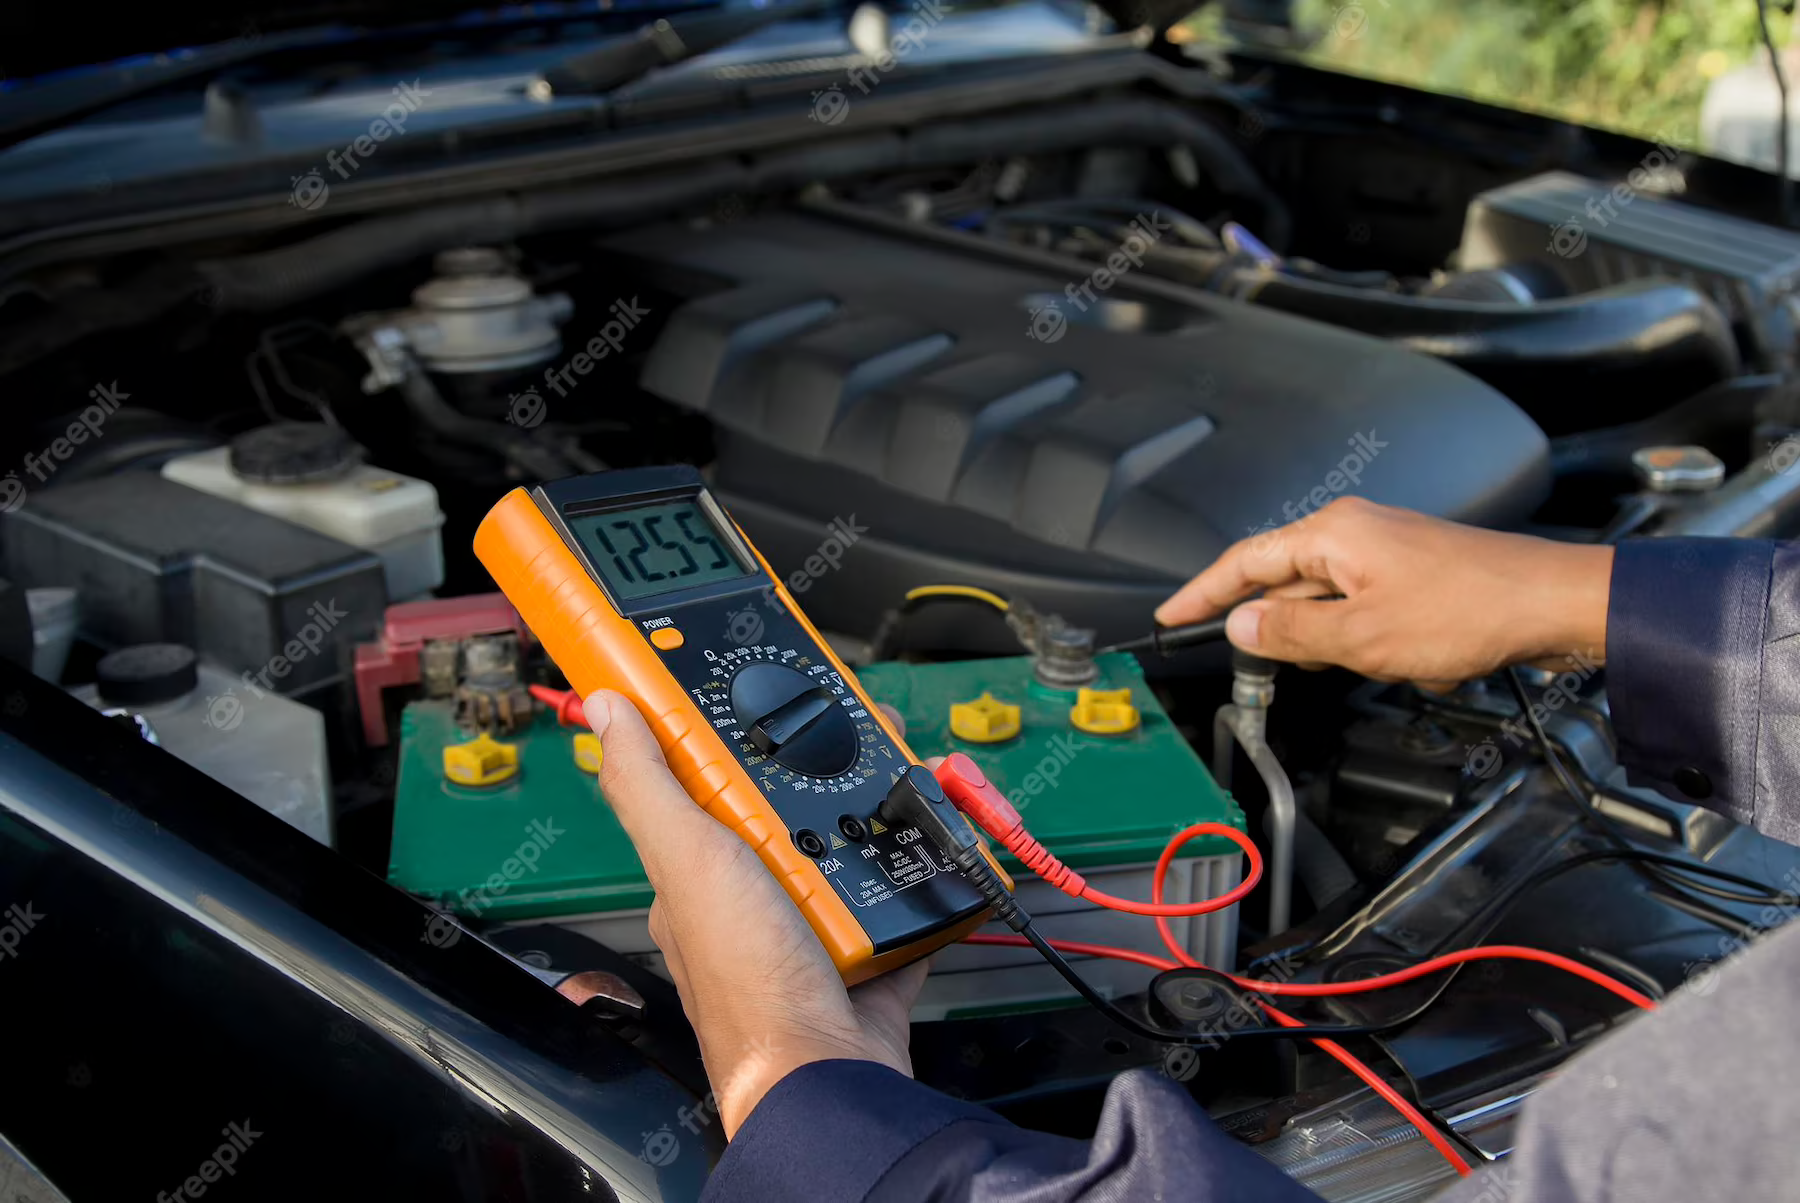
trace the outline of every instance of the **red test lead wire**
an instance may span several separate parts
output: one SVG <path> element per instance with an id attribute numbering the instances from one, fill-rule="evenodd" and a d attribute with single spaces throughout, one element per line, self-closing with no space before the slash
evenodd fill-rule
<path id="1" fill-rule="evenodd" d="M 1264 994 L 1297 997 L 1326 997 L 1365 992 L 1401 984 L 1465 963 L 1486 960 L 1516 960 L 1541 964 L 1556 968 L 1587 981 L 1644 1010 L 1656 1010 L 1655 1000 L 1609 975 L 1562 955 L 1525 946 L 1491 945 L 1458 950 L 1438 956 L 1397 971 L 1368 978 L 1334 983 L 1280 983 L 1233 977 L 1234 981 L 1242 987 Z"/>
<path id="2" fill-rule="evenodd" d="M 1047 940 L 1059 952 L 1124 960 L 1164 971 L 1183 967 L 1205 967 L 1180 946 L 1166 919 L 1210 913 L 1240 901 L 1258 883 L 1263 868 L 1260 853 L 1246 835 L 1222 824 L 1198 823 L 1177 834 L 1164 849 L 1153 871 L 1151 903 L 1116 898 L 1091 888 L 1079 874 L 1065 866 L 1028 834 L 1015 808 L 967 756 L 957 753 L 945 759 L 935 771 L 940 784 L 957 807 L 1046 881 L 1069 894 L 1110 909 L 1154 917 L 1161 937 L 1175 959 L 1171 961 L 1130 949 L 1084 942 Z M 1398 985 L 1472 961 L 1505 959 L 1544 964 L 1581 978 L 1644 1010 L 1656 1009 L 1656 1001 L 1617 979 L 1559 954 L 1522 946 L 1498 945 L 1454 951 L 1388 974 L 1340 983 L 1281 983 L 1225 975 L 1242 988 L 1261 994 L 1298 997 L 1325 997 L 1366 992 Z M 1250 865 L 1243 884 L 1218 898 L 1187 904 L 1162 903 L 1167 874 L 1181 846 L 1202 834 L 1222 834 L 1244 850 Z M 1341 1063 L 1404 1116 L 1463 1176 L 1472 1172 L 1468 1162 L 1430 1121 L 1368 1066 L 1334 1041 L 1315 1037 L 1312 1042 Z M 1019 935 L 977 934 L 965 938 L 966 943 L 1029 947 L 1029 941 Z M 1305 1026 L 1265 1001 L 1257 1003 L 1281 1027 Z"/>
<path id="3" fill-rule="evenodd" d="M 1177 834 L 1164 849 L 1153 871 L 1151 903 L 1120 899 L 1093 889 L 1078 874 L 1062 865 L 1026 832 L 1018 812 L 967 756 L 956 752 L 935 769 L 938 780 L 955 805 L 1035 872 L 1041 863 L 1051 875 L 1044 878 L 1071 895 L 1113 909 L 1154 917 L 1177 966 L 1204 967 L 1179 946 L 1164 919 L 1209 913 L 1238 902 L 1260 881 L 1263 859 L 1246 835 L 1222 824 L 1196 824 Z M 1617 979 L 1559 954 L 1522 946 L 1496 945 L 1455 951 L 1388 974 L 1339 983 L 1280 983 L 1230 976 L 1240 987 L 1263 994 L 1302 997 L 1324 997 L 1365 992 L 1397 985 L 1470 961 L 1502 959 L 1521 960 L 1554 967 L 1586 980 L 1642 1009 L 1655 1009 L 1655 1001 Z M 1218 898 L 1185 904 L 1164 904 L 1161 900 L 1168 872 L 1181 847 L 1201 834 L 1224 834 L 1244 849 L 1251 865 L 1243 883 Z M 1136 960 L 1142 955 L 1095 944 L 1093 955 L 1128 954 L 1126 958 Z"/>
<path id="4" fill-rule="evenodd" d="M 1174 962 L 1137 950 L 1085 942 L 1055 939 L 1046 939 L 1046 943 L 1058 951 L 1072 955 L 1101 957 L 1131 962 L 1161 971 L 1173 970 L 1181 967 Z M 964 937 L 962 942 L 966 944 L 1032 948 L 1031 941 L 1022 935 L 978 933 Z"/>
<path id="5" fill-rule="evenodd" d="M 1375 1072 L 1370 1066 L 1333 1040 L 1313 1037 L 1311 1042 L 1343 1065 L 1387 1102 L 1462 1175 L 1472 1174 L 1472 1167 L 1457 1149 L 1429 1119 Z M 1132 962 L 1165 971 L 1180 968 L 1177 963 L 1134 950 L 1076 941 L 1048 939 L 1046 943 L 1059 952 L 1075 955 L 1100 956 Z M 1030 947 L 1030 941 L 1019 935 L 978 933 L 964 938 L 963 943 L 1015 947 Z M 1278 1024 L 1285 1027 L 1304 1026 L 1301 1022 L 1263 1001 L 1257 1000 L 1260 1007 Z"/>
<path id="6" fill-rule="evenodd" d="M 1419 1132 L 1421 1136 L 1449 1162 L 1460 1176 L 1473 1174 L 1473 1167 L 1442 1131 L 1369 1066 L 1333 1040 L 1313 1037 L 1314 1045 L 1338 1061 L 1388 1103 Z M 1275 1022 L 1284 1027 L 1300 1027 L 1304 1024 L 1267 1003 L 1259 1001 L 1259 1005 Z"/>
<path id="7" fill-rule="evenodd" d="M 1181 904 L 1163 904 L 1159 897 L 1148 903 L 1109 895 L 1090 886 L 1080 874 L 1062 863 L 1028 833 L 1016 809 L 968 756 L 956 752 L 939 764 L 934 773 L 952 802 L 1041 879 L 1069 895 L 1111 910 L 1151 917 L 1193 917 L 1226 909 L 1248 895 L 1259 882 L 1264 864 L 1259 850 L 1246 834 L 1228 825 L 1210 822 L 1194 824 L 1176 835 L 1164 852 L 1158 868 L 1164 870 L 1184 844 L 1203 835 L 1223 836 L 1244 851 L 1249 867 L 1243 881 L 1227 893 L 1211 899 Z"/>

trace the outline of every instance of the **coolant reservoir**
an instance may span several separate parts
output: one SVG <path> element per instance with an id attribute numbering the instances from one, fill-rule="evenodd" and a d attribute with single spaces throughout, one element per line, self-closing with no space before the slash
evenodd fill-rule
<path id="1" fill-rule="evenodd" d="M 119 649 L 100 660 L 97 684 L 79 686 L 70 692 L 98 709 L 123 711 L 140 717 L 161 747 L 317 841 L 331 845 L 333 825 L 323 716 L 313 708 L 260 687 L 252 674 L 240 679 L 200 662 L 190 648 L 173 644 L 146 644 Z"/>
<path id="2" fill-rule="evenodd" d="M 325 424 L 295 422 L 263 427 L 240 436 L 230 446 L 177 456 L 162 467 L 164 478 L 224 498 L 375 553 L 382 559 L 389 601 L 402 601 L 422 597 L 442 584 L 444 572 L 440 528 L 444 520 L 435 488 L 430 483 L 360 463 L 355 446 L 339 428 Z"/>

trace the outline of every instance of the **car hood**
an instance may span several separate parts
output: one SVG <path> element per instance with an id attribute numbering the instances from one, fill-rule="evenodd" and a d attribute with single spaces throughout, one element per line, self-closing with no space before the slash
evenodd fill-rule
<path id="1" fill-rule="evenodd" d="M 528 10 L 508 6 L 481 6 L 462 0 L 226 0 L 187 0 L 179 6 L 124 6 L 107 14 L 105 21 L 71 21 L 66 10 L 43 4 L 8 4 L 0 14 L 0 83 L 77 67 L 142 57 L 147 60 L 188 48 L 259 38 L 294 30 L 324 27 L 367 30 L 468 20 L 502 20 Z M 662 11 L 716 6 L 708 0 L 627 0 L 623 3 L 589 0 L 585 3 L 534 4 L 528 11 L 539 16 L 566 13 L 570 18 L 639 9 Z"/>
<path id="2" fill-rule="evenodd" d="M 646 13 L 718 6 L 719 0 L 590 0 L 584 3 L 539 3 L 527 9 L 480 7 L 456 0 L 257 0 L 189 0 L 180 6 L 127 6 L 110 11 L 104 21 L 70 21 L 65 11 L 48 4 L 11 4 L 0 6 L 0 92 L 8 83 L 83 66 L 141 58 L 147 62 L 182 49 L 264 37 L 294 30 L 321 27 L 366 30 L 456 22 L 503 21 L 527 12 L 538 18 L 626 13 L 636 9 Z M 1159 32 L 1191 13 L 1204 0 L 1093 0 L 1123 28 L 1153 27 Z M 889 0 L 889 7 L 904 11 L 905 4 Z M 842 0 L 847 10 L 856 0 Z"/>

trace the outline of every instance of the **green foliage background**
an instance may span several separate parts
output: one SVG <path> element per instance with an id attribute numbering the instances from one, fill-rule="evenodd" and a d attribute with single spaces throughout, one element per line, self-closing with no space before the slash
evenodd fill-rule
<path id="1" fill-rule="evenodd" d="M 1530 110 L 1690 146 L 1697 143 L 1699 107 L 1710 79 L 1762 55 L 1753 0 L 1312 0 L 1297 0 L 1296 21 L 1312 43 L 1305 57 L 1319 65 Z M 1786 46 L 1790 19 L 1771 7 L 1771 31 L 1778 46 Z"/>

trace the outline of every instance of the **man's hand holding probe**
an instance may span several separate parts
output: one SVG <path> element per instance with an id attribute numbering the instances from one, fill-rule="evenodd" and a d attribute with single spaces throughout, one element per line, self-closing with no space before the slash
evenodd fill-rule
<path id="1" fill-rule="evenodd" d="M 1507 664 L 1559 660 L 1575 651 L 1604 663 L 1613 549 L 1482 530 L 1354 498 L 1343 498 L 1298 521 L 1238 542 L 1158 609 L 1157 622 L 1170 626 L 1204 620 L 1231 609 L 1226 634 L 1235 646 L 1275 660 L 1341 666 L 1376 679 L 1445 685 L 1486 675 Z"/>

